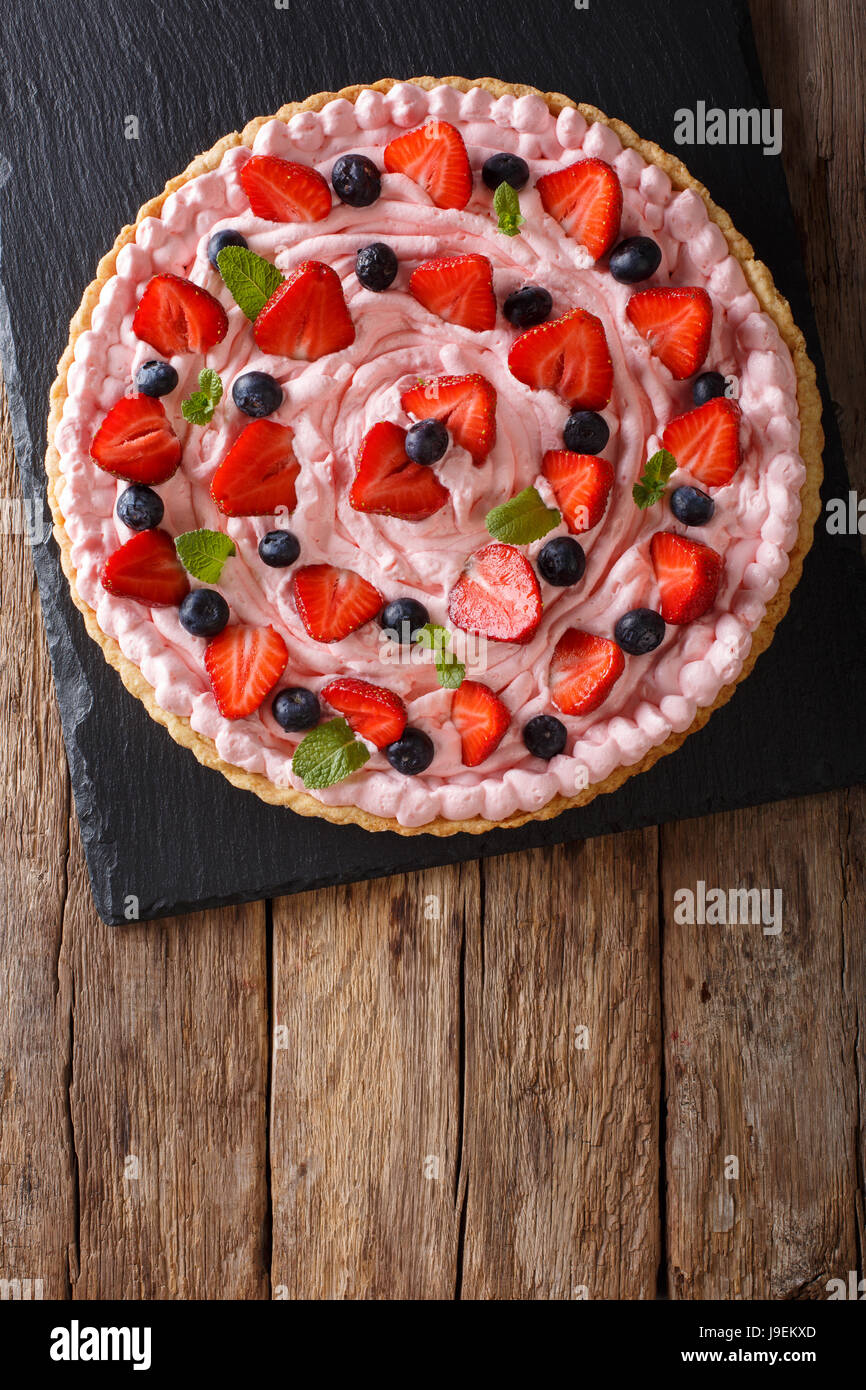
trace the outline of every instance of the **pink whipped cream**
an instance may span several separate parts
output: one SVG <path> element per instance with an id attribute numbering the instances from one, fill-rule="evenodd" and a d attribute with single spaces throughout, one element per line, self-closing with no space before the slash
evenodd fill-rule
<path id="1" fill-rule="evenodd" d="M 682 730 L 738 675 L 797 536 L 802 481 L 795 374 L 790 356 L 696 193 L 675 191 L 665 174 L 573 108 L 553 117 L 543 99 L 402 84 L 263 125 L 252 146 L 228 150 L 217 169 L 192 180 L 167 197 L 160 218 L 146 218 L 124 250 L 76 347 L 57 444 L 65 483 L 61 500 L 80 594 L 153 687 L 159 704 L 212 739 L 222 759 L 283 786 L 302 787 L 290 765 L 299 736 L 282 732 L 266 704 L 252 717 L 230 723 L 218 713 L 203 663 L 205 643 L 182 630 L 176 609 L 156 609 L 107 594 L 98 579 L 104 561 L 130 534 L 113 513 L 121 484 L 98 469 L 88 454 L 95 430 L 154 350 L 131 332 L 134 309 L 151 275 L 165 271 L 185 276 L 216 294 L 228 312 L 229 332 L 206 360 L 223 378 L 225 396 L 209 428 L 187 425 L 179 409 L 205 363 L 194 355 L 174 358 L 180 387 L 162 402 L 184 448 L 182 467 L 160 490 L 172 535 L 201 526 L 227 530 L 238 546 L 219 583 L 237 622 L 275 625 L 291 653 L 283 683 L 319 688 L 336 675 L 354 674 L 394 690 L 407 704 L 410 724 L 430 733 L 437 753 L 426 774 L 403 777 L 377 752 L 360 772 L 315 796 L 328 805 L 351 805 L 415 828 L 438 817 L 502 819 L 604 779 Z M 432 665 L 389 661 L 375 622 L 332 646 L 309 638 L 291 600 L 291 570 L 268 569 L 257 556 L 257 540 L 275 524 L 273 518 L 225 519 L 208 494 L 212 473 L 248 421 L 230 400 L 235 377 L 254 368 L 278 377 L 286 396 L 274 419 L 293 427 L 300 470 L 297 507 L 288 524 L 301 541 L 301 564 L 326 562 L 356 570 L 389 598 L 409 595 L 425 604 L 433 622 L 448 626 L 447 597 L 469 554 L 488 541 L 485 513 L 529 484 L 555 501 L 540 471 L 544 450 L 560 447 L 568 407 L 555 395 L 519 384 L 506 367 L 514 331 L 500 313 L 494 330 L 478 333 L 450 325 L 422 308 L 406 291 L 410 272 L 424 258 L 480 251 L 492 261 L 496 300 L 528 281 L 549 289 L 555 316 L 579 305 L 602 319 L 614 366 L 614 396 L 604 413 L 612 435 L 604 453 L 617 470 L 614 491 L 603 522 L 580 538 L 588 557 L 585 579 L 572 590 L 542 585 L 544 618 L 529 644 L 488 644 L 486 672 L 469 671 L 494 689 L 512 712 L 512 724 L 495 753 L 476 769 L 463 766 L 459 734 L 450 720 L 451 692 L 439 688 Z M 743 462 L 729 485 L 715 492 L 716 514 L 699 536 L 724 557 L 724 578 L 712 611 L 687 627 L 671 627 L 652 655 L 626 658 L 626 670 L 600 709 L 585 717 L 563 717 L 551 704 L 546 675 L 556 640 L 571 625 L 609 637 L 624 612 L 660 604 L 648 550 L 653 531 L 679 529 L 665 503 L 638 511 L 630 491 L 668 420 L 691 407 L 688 383 L 676 383 L 624 316 L 632 287 L 619 284 L 542 210 L 535 179 L 582 156 L 597 156 L 615 167 L 624 195 L 621 235 L 650 234 L 663 250 L 660 268 L 647 284 L 704 286 L 714 304 L 712 339 L 705 366 L 738 378 Z M 251 153 L 277 155 L 312 165 L 326 177 L 341 152 L 365 152 L 382 168 L 385 143 L 434 115 L 461 129 L 475 174 L 491 153 L 511 150 L 528 161 L 532 177 L 520 200 L 526 223 L 516 238 L 499 234 L 490 194 L 478 176 L 465 210 L 441 210 L 405 175 L 384 173 L 381 199 L 362 210 L 338 202 L 321 223 L 275 224 L 253 216 L 238 177 Z M 454 445 L 436 471 L 451 493 L 451 503 L 421 524 L 357 513 L 347 499 L 361 438 L 380 419 L 408 425 L 399 397 L 419 376 L 476 372 L 498 390 L 497 443 L 482 468 Z M 351 348 L 310 363 L 265 357 L 255 346 L 250 325 L 206 259 L 212 231 L 231 226 L 286 275 L 303 259 L 320 259 L 338 271 L 358 335 Z M 375 239 L 391 244 L 401 264 L 395 286 L 382 294 L 365 291 L 353 273 L 356 250 Z M 546 763 L 528 754 L 520 734 L 528 718 L 555 712 L 570 730 L 567 752 Z"/>

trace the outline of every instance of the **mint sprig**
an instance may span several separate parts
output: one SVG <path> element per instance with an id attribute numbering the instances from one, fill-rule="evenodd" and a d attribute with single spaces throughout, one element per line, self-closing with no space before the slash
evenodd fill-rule
<path id="1" fill-rule="evenodd" d="M 633 499 L 639 508 L 644 509 L 656 503 L 663 497 L 667 484 L 678 465 L 673 455 L 665 449 L 660 449 L 648 459 L 639 482 L 635 483 L 632 490 Z"/>
<path id="2" fill-rule="evenodd" d="M 520 228 L 526 220 L 520 212 L 519 197 L 517 192 L 508 182 L 502 181 L 495 190 L 493 201 L 494 210 L 498 217 L 498 231 L 508 236 L 514 236 L 519 234 Z"/>
<path id="3" fill-rule="evenodd" d="M 419 645 L 433 652 L 434 663 L 440 686 L 447 689 L 457 689 L 465 678 L 465 665 L 457 660 L 453 652 L 449 650 L 451 635 L 444 627 L 431 623 L 427 623 L 415 633 L 415 640 Z"/>
<path id="4" fill-rule="evenodd" d="M 225 283 L 236 302 L 248 319 L 254 321 L 271 296 L 283 281 L 283 277 L 274 265 L 245 247 L 228 245 L 218 253 L 217 262 Z"/>
<path id="5" fill-rule="evenodd" d="M 224 533 L 203 528 L 179 534 L 175 539 L 175 548 L 179 559 L 186 569 L 195 577 L 205 583 L 213 584 L 219 581 L 224 563 L 230 557 L 236 554 L 235 543 Z"/>
<path id="6" fill-rule="evenodd" d="M 215 408 L 223 395 L 223 385 L 218 373 L 212 369 L 206 368 L 199 373 L 199 389 L 182 402 L 181 410 L 184 418 L 190 423 L 203 426 L 212 420 Z"/>
<path id="7" fill-rule="evenodd" d="M 561 523 L 561 512 L 546 505 L 535 487 L 529 486 L 504 503 L 492 509 L 486 516 L 487 530 L 496 540 L 516 545 L 526 545 L 541 538 Z"/>
<path id="8" fill-rule="evenodd" d="M 292 770 L 308 789 L 323 789 L 344 779 L 362 767 L 369 760 L 370 752 L 355 735 L 344 717 L 338 717 L 314 727 L 299 743 L 292 760 Z"/>

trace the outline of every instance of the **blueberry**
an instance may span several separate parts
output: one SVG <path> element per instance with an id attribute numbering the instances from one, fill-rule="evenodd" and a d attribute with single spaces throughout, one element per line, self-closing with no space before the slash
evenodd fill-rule
<path id="1" fill-rule="evenodd" d="M 277 723 L 288 732 L 295 732 L 310 728 L 318 722 L 321 714 L 319 699 L 313 691 L 303 687 L 289 687 L 280 691 L 275 697 L 272 703 L 272 714 Z"/>
<path id="2" fill-rule="evenodd" d="M 433 760 L 435 749 L 432 739 L 423 731 L 407 727 L 400 738 L 385 747 L 384 752 L 389 762 L 394 769 L 407 776 L 416 775 L 424 771 Z"/>
<path id="3" fill-rule="evenodd" d="M 227 228 L 216 232 L 209 239 L 207 251 L 208 258 L 211 264 L 215 269 L 219 270 L 217 258 L 221 250 L 228 246 L 238 246 L 246 248 L 248 244 L 244 236 L 235 230 Z"/>
<path id="4" fill-rule="evenodd" d="M 670 496 L 670 508 L 677 520 L 688 526 L 701 526 L 706 524 L 714 514 L 715 504 L 712 498 L 700 489 L 690 486 L 682 486 L 673 490 Z"/>
<path id="5" fill-rule="evenodd" d="M 510 184 L 516 191 L 522 189 L 528 181 L 530 172 L 527 162 L 522 158 L 514 154 L 502 152 L 490 156 L 485 162 L 482 169 L 482 178 L 486 186 L 494 191 L 503 182 Z"/>
<path id="6" fill-rule="evenodd" d="M 581 545 L 571 537 L 562 536 L 551 539 L 542 549 L 537 556 L 538 571 L 549 584 L 559 587 L 566 587 L 577 583 L 583 576 L 586 564 L 585 555 Z"/>
<path id="7" fill-rule="evenodd" d="M 644 655 L 657 648 L 665 636 L 665 623 L 660 614 L 650 609 L 639 608 L 630 611 L 620 617 L 615 626 L 614 635 L 617 642 L 624 651 L 633 655 Z"/>
<path id="8" fill-rule="evenodd" d="M 699 406 L 714 398 L 721 397 L 726 394 L 727 382 L 725 376 L 715 371 L 709 371 L 703 373 L 696 378 L 692 386 L 692 398 L 695 406 Z"/>
<path id="9" fill-rule="evenodd" d="M 173 391 L 178 386 L 178 373 L 170 363 L 160 360 L 148 360 L 139 368 L 135 378 L 135 384 L 139 392 L 151 397 L 161 397 Z"/>
<path id="10" fill-rule="evenodd" d="M 443 423 L 435 419 L 426 419 L 412 425 L 406 435 L 405 447 L 408 458 L 419 464 L 429 465 L 441 459 L 447 450 L 449 443 L 448 431 Z"/>
<path id="11" fill-rule="evenodd" d="M 574 411 L 567 420 L 563 430 L 563 438 L 567 449 L 573 452 L 594 455 L 600 454 L 608 442 L 610 433 L 607 423 L 601 415 L 592 411 Z"/>
<path id="12" fill-rule="evenodd" d="M 509 294 L 504 302 L 503 311 L 509 322 L 516 328 L 524 329 L 540 324 L 548 318 L 552 310 L 552 297 L 546 289 L 532 284 L 528 284 Z"/>
<path id="13" fill-rule="evenodd" d="M 356 255 L 355 270 L 358 279 L 364 288 L 377 292 L 385 291 L 394 281 L 398 268 L 397 258 L 391 247 L 382 242 L 374 242 L 360 249 Z"/>
<path id="14" fill-rule="evenodd" d="M 116 506 L 117 517 L 130 529 L 136 531 L 144 531 L 159 526 L 164 516 L 164 506 L 161 498 L 151 487 L 141 484 L 134 484 L 127 487 L 119 497 Z"/>
<path id="15" fill-rule="evenodd" d="M 259 542 L 258 549 L 259 556 L 266 565 L 275 568 L 283 568 L 291 565 L 297 560 L 300 553 L 300 545 L 296 536 L 288 530 L 272 530 L 265 534 Z"/>
<path id="16" fill-rule="evenodd" d="M 565 747 L 567 739 L 567 730 L 561 721 L 551 715 L 538 715 L 529 720 L 523 729 L 523 740 L 529 752 L 533 755 L 547 761 L 561 753 Z"/>
<path id="17" fill-rule="evenodd" d="M 181 602 L 179 610 L 179 619 L 183 628 L 192 635 L 199 637 L 213 637 L 224 629 L 229 620 L 230 612 L 228 603 L 218 591 L 206 588 L 192 590 Z"/>
<path id="18" fill-rule="evenodd" d="M 331 179 L 334 189 L 341 201 L 353 207 L 362 207 L 370 205 L 379 198 L 381 191 L 381 178 L 379 170 L 372 160 L 363 155 L 350 153 L 340 156 L 336 161 L 332 170 Z"/>
<path id="19" fill-rule="evenodd" d="M 235 405 L 247 415 L 256 418 L 268 416 L 278 409 L 283 400 L 283 390 L 279 383 L 269 374 L 258 371 L 251 371 L 240 376 L 233 382 L 232 395 Z"/>
<path id="20" fill-rule="evenodd" d="M 641 282 L 654 274 L 661 262 L 661 250 L 657 243 L 650 238 L 641 236 L 634 236 L 626 239 L 617 245 L 611 253 L 609 259 L 609 269 L 614 278 L 621 283 L 630 284 Z"/>
<path id="21" fill-rule="evenodd" d="M 394 639 L 404 644 L 410 643 L 414 638 L 415 633 L 429 622 L 429 613 L 423 604 L 411 598 L 399 598 L 388 603 L 382 610 L 379 617 L 380 626 Z"/>

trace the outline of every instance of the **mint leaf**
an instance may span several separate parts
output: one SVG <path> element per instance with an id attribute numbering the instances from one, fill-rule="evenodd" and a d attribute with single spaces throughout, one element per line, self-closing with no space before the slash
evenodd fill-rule
<path id="1" fill-rule="evenodd" d="M 486 516 L 486 525 L 489 532 L 496 540 L 516 545 L 526 545 L 541 538 L 561 522 L 560 512 L 546 506 L 535 487 L 528 487 L 503 504 L 492 509 Z"/>
<path id="2" fill-rule="evenodd" d="M 448 650 L 451 638 L 449 632 L 443 627 L 432 623 L 428 623 L 418 630 L 415 639 L 419 645 L 433 652 L 436 671 L 440 686 L 447 689 L 457 689 L 465 677 L 465 665 L 457 660 L 453 653 Z"/>
<path id="3" fill-rule="evenodd" d="M 213 417 L 215 407 L 221 399 L 223 392 L 222 380 L 214 369 L 204 368 L 199 375 L 199 389 L 182 402 L 181 410 L 184 417 L 188 422 L 198 425 L 207 425 Z"/>
<path id="4" fill-rule="evenodd" d="M 344 779 L 362 767 L 370 757 L 369 749 L 355 736 L 344 717 L 339 717 L 314 727 L 299 743 L 292 760 L 292 770 L 308 789 L 323 789 Z"/>
<path id="5" fill-rule="evenodd" d="M 236 547 L 230 537 L 221 532 L 204 529 L 199 529 L 177 535 L 175 542 L 175 549 L 181 562 L 188 571 L 201 581 L 212 584 L 218 582 L 226 559 L 236 554 Z"/>
<path id="6" fill-rule="evenodd" d="M 225 283 L 236 302 L 250 320 L 254 321 L 270 297 L 283 281 L 283 277 L 274 265 L 245 247 L 229 245 L 223 248 L 217 256 L 217 262 Z"/>
<path id="7" fill-rule="evenodd" d="M 667 483 L 678 466 L 675 458 L 668 450 L 660 449 L 648 460 L 639 482 L 634 484 L 632 491 L 633 499 L 639 508 L 644 509 L 656 503 L 663 497 Z"/>
<path id="8" fill-rule="evenodd" d="M 219 375 L 214 369 L 206 368 L 199 373 L 199 388 L 215 405 L 219 403 L 223 393 L 223 385 Z"/>
<path id="9" fill-rule="evenodd" d="M 495 190 L 493 202 L 494 209 L 498 217 L 498 230 L 509 237 L 519 234 L 519 230 L 526 220 L 520 212 L 518 192 L 507 182 L 503 181 Z"/>

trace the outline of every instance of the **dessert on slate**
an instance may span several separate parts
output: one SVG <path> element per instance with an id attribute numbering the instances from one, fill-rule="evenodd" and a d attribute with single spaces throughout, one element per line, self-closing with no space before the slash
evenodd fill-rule
<path id="1" fill-rule="evenodd" d="M 202 762 L 273 803 L 369 828 L 449 834 L 549 816 L 620 785 L 705 722 L 767 645 L 798 578 L 817 512 L 822 438 L 814 373 L 787 305 L 728 218 L 676 160 L 590 107 L 489 79 L 423 78 L 322 93 L 226 138 L 195 161 L 122 232 L 79 309 L 53 392 L 47 470 L 63 565 L 89 630 L 134 695 Z"/>

